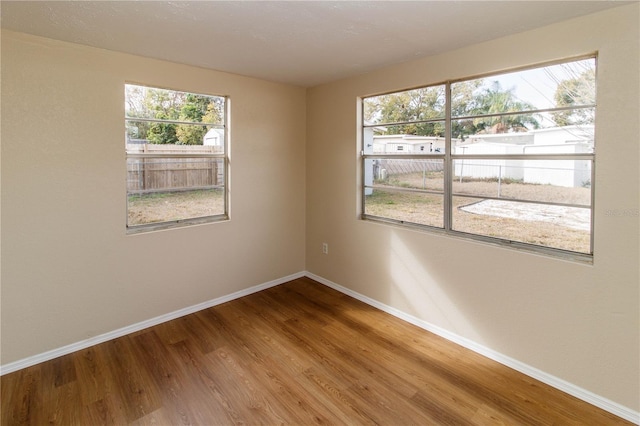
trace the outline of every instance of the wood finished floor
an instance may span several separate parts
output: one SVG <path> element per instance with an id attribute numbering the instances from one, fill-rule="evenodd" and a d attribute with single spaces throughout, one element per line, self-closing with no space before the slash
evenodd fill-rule
<path id="1" fill-rule="evenodd" d="M 300 279 L 4 376 L 1 380 L 1 425 L 104 425 L 145 425 L 309 424 L 456 425 L 598 425 L 631 424 L 606 412 L 304 277 Z"/>

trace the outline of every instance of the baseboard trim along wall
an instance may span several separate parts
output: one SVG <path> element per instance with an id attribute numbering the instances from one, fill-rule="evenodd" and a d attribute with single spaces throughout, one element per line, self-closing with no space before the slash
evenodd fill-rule
<path id="1" fill-rule="evenodd" d="M 288 276 L 251 287 L 237 292 L 188 307 L 115 330 L 110 332 L 52 350 L 0 366 L 0 376 L 65 355 L 135 332 L 218 305 L 236 299 L 270 288 L 301 277 L 305 276 L 306 272 L 299 272 Z"/>
<path id="2" fill-rule="evenodd" d="M 640 424 L 640 413 L 559 378 L 495 351 L 477 343 L 420 319 L 337 284 L 320 276 L 307 272 L 306 276 L 327 286 L 410 323 L 493 360 L 573 396 L 611 413 L 628 421 Z"/>
<path id="3" fill-rule="evenodd" d="M 513 369 L 629 421 L 640 425 L 640 413 L 577 386 L 484 346 L 387 305 L 342 286 L 315 274 L 304 271 L 239 291 L 128 326 L 94 337 L 33 356 L 0 366 L 0 376 L 68 354 L 135 332 L 239 298 L 306 276 L 320 283 L 363 302 L 369 305 L 435 334 Z"/>

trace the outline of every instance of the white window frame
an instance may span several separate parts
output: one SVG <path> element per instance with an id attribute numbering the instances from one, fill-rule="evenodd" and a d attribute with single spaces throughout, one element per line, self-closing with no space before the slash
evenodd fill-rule
<path id="1" fill-rule="evenodd" d="M 127 116 L 126 111 L 124 119 L 125 127 L 128 121 L 186 125 L 200 125 L 224 130 L 223 153 L 140 153 L 127 151 L 125 142 L 125 167 L 130 159 L 186 159 L 190 158 L 222 160 L 223 168 L 223 197 L 224 209 L 223 213 L 199 217 L 188 217 L 175 220 L 132 225 L 128 224 L 129 206 L 128 198 L 130 194 L 127 187 L 125 193 L 127 198 L 126 225 L 127 235 L 199 224 L 229 220 L 229 174 L 230 170 L 229 151 L 230 138 L 229 131 L 229 119 L 230 101 L 228 96 L 197 93 L 130 82 L 126 82 L 125 86 L 132 85 L 175 92 L 188 93 L 204 96 L 224 99 L 223 112 L 224 116 L 221 124 L 216 124 L 200 122 L 190 122 L 175 120 L 170 120 L 134 117 Z"/>
<path id="2" fill-rule="evenodd" d="M 585 263 L 593 264 L 594 242 L 595 188 L 595 149 L 592 153 L 523 155 L 506 154 L 474 155 L 452 154 L 452 120 L 481 118 L 488 115 L 476 116 L 452 117 L 451 86 L 454 83 L 501 75 L 512 72 L 521 71 L 586 59 L 594 59 L 597 71 L 597 53 L 524 67 L 442 82 L 415 88 L 405 88 L 391 92 L 386 92 L 359 97 L 360 146 L 359 159 L 361 171 L 359 187 L 360 207 L 359 219 L 378 222 L 432 232 L 458 238 L 479 241 L 487 243 Z M 453 197 L 465 196 L 473 198 L 492 198 L 483 196 L 470 196 L 453 192 L 452 185 L 454 161 L 464 159 L 517 160 L 521 159 L 532 160 L 585 160 L 591 162 L 590 190 L 590 246 L 589 253 L 585 253 L 488 236 L 452 230 L 452 215 Z M 443 228 L 366 214 L 366 196 L 375 188 L 366 184 L 366 160 L 383 160 L 385 159 L 405 159 L 442 160 L 444 165 L 444 215 Z M 365 140 L 365 130 L 387 125 L 427 123 L 441 121 L 441 119 L 419 120 L 407 122 L 375 123 L 377 124 L 366 123 L 364 116 L 366 99 L 387 94 L 401 93 L 409 90 L 440 86 L 445 86 L 446 101 L 445 116 L 445 152 L 424 154 L 398 153 L 366 153 L 364 148 Z M 533 113 L 544 113 L 585 108 L 596 108 L 597 99 L 595 104 L 577 107 L 549 108 L 541 110 L 519 112 Z M 394 188 L 393 190 L 434 194 L 434 191 L 424 190 Z M 572 204 L 536 202 L 524 200 L 516 201 L 572 207 Z M 509 112 L 494 115 L 516 115 L 518 112 Z"/>

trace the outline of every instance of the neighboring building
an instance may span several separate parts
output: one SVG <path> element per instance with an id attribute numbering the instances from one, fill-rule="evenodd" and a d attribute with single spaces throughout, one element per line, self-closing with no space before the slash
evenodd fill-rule
<path id="1" fill-rule="evenodd" d="M 452 140 L 452 154 L 503 155 L 570 154 L 591 153 L 594 147 L 594 125 L 573 125 L 569 126 L 533 130 L 525 132 L 486 134 L 477 134 L 469 136 L 463 141 L 456 139 Z M 510 159 L 454 160 L 454 175 L 458 178 L 472 178 L 487 179 L 491 178 L 516 180 L 534 184 L 549 184 L 568 187 L 590 186 L 591 170 L 591 162 L 586 160 L 539 160 L 519 159 Z M 445 153 L 445 138 L 439 137 L 404 135 L 375 135 L 370 127 L 365 133 L 365 154 L 424 154 Z M 365 170 L 365 181 L 373 183 L 373 177 L 380 178 L 381 169 L 373 164 Z M 389 174 L 394 171 L 385 169 Z"/>
<path id="2" fill-rule="evenodd" d="M 224 129 L 210 128 L 203 138 L 203 146 L 216 146 L 220 147 L 224 146 Z"/>
<path id="3" fill-rule="evenodd" d="M 569 126 L 533 130 L 519 133 L 479 134 L 469 136 L 465 142 L 454 147 L 453 154 L 495 154 L 499 155 L 512 154 L 576 154 L 593 152 L 594 142 L 594 125 L 573 125 Z M 591 170 L 591 162 L 586 160 L 536 160 L 520 159 L 508 160 L 461 160 L 454 163 L 454 175 L 458 177 L 511 179 L 534 184 L 549 184 L 568 187 L 590 186 Z"/>
<path id="4" fill-rule="evenodd" d="M 405 135 L 373 135 L 373 153 L 414 153 L 419 154 L 442 153 L 445 151 L 445 137 Z"/>

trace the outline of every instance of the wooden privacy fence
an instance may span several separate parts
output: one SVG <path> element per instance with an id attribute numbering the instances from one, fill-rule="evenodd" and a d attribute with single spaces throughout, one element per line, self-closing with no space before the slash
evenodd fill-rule
<path id="1" fill-rule="evenodd" d="M 178 191 L 192 189 L 209 189 L 224 186 L 224 158 L 198 157 L 203 154 L 223 154 L 222 147 L 216 146 L 163 145 L 143 144 L 127 144 L 126 148 L 127 156 L 127 190 L 129 194 L 138 194 L 169 191 Z M 149 155 L 159 155 L 159 157 L 149 157 Z M 188 157 L 191 153 L 194 157 Z M 147 156 L 137 156 L 143 154 Z"/>

